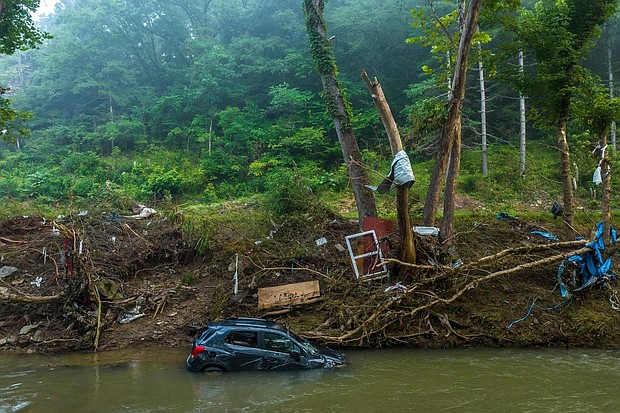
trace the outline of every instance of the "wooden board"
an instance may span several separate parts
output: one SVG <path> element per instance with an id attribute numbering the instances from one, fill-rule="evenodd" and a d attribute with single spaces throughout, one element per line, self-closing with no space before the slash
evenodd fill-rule
<path id="1" fill-rule="evenodd" d="M 258 308 L 262 309 L 293 304 L 300 304 L 306 301 L 320 296 L 320 291 L 319 280 L 305 282 L 272 287 L 258 288 Z"/>

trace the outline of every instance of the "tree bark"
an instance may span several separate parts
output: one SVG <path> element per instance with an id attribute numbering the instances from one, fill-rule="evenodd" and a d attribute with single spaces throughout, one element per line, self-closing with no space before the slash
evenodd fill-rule
<path id="1" fill-rule="evenodd" d="M 443 218 L 440 233 L 444 248 L 448 249 L 453 243 L 455 231 L 454 229 L 455 221 L 455 201 L 458 178 L 460 169 L 461 149 L 461 118 L 460 115 L 455 125 L 455 142 L 453 143 L 446 183 L 443 211 Z"/>
<path id="2" fill-rule="evenodd" d="M 395 155 L 403 149 L 402 141 L 400 135 L 397 125 L 393 117 L 388 103 L 385 97 L 381 86 L 376 77 L 371 81 L 366 72 L 362 71 L 361 75 L 369 91 L 377 109 L 389 139 L 392 155 Z M 409 210 L 409 186 L 403 185 L 398 187 L 397 191 L 397 210 L 398 226 L 400 234 L 400 245 L 402 257 L 402 261 L 409 263 L 416 263 L 416 255 L 415 246 Z"/>
<path id="3" fill-rule="evenodd" d="M 456 63 L 448 105 L 448 116 L 441 135 L 439 148 L 424 207 L 423 220 L 424 225 L 433 226 L 438 207 L 442 184 L 446 176 L 449 154 L 453 154 L 450 164 L 456 166 L 451 168 L 447 180 L 451 184 L 446 187 L 444 199 L 444 212 L 452 210 L 453 215 L 458 175 L 458 169 L 460 165 L 460 155 L 461 113 L 465 94 L 466 78 L 468 65 L 467 63 L 473 36 L 476 29 L 481 6 L 481 0 L 470 0 L 460 40 Z M 454 222 L 450 223 L 444 219 L 441 232 L 443 239 L 451 239 L 453 235 Z M 457 144 L 458 148 L 452 149 Z"/>
<path id="4" fill-rule="evenodd" d="M 521 92 L 519 96 L 520 118 L 520 173 L 523 178 L 526 172 L 526 113 L 525 98 Z M 522 75 L 524 71 L 524 63 L 523 52 L 519 50 L 519 70 Z"/>
<path id="5" fill-rule="evenodd" d="M 353 191 L 358 211 L 359 227 L 363 229 L 363 220 L 365 216 L 377 216 L 376 205 L 374 195 L 368 187 L 369 179 L 366 171 L 363 167 L 361 154 L 356 137 L 351 124 L 351 109 L 342 92 L 338 81 L 336 63 L 323 16 L 323 11 L 325 3 L 323 0 L 304 0 L 303 4 L 305 15 L 307 32 L 310 42 L 312 56 L 321 79 L 330 115 L 332 117 Z"/>
<path id="6" fill-rule="evenodd" d="M 613 74 L 612 53 L 612 37 L 610 33 L 607 46 L 608 73 L 608 79 L 609 95 L 610 99 L 614 99 L 614 78 Z M 615 154 L 617 150 L 616 143 L 616 122 L 611 120 L 609 136 L 610 134 L 610 142 L 612 147 Z"/>
<path id="7" fill-rule="evenodd" d="M 481 126 L 481 140 L 482 162 L 481 168 L 482 170 L 482 175 L 485 176 L 488 174 L 487 145 L 487 133 L 486 110 L 486 89 L 484 72 L 484 68 L 482 60 L 482 52 L 480 43 L 478 43 L 479 51 L 479 60 L 478 64 L 479 68 L 479 76 L 481 107 L 480 106 Z"/>
<path id="8" fill-rule="evenodd" d="M 560 162 L 561 178 L 563 194 L 563 216 L 566 227 L 566 234 L 567 238 L 572 239 L 576 234 L 574 227 L 574 199 L 570 168 L 570 154 L 567 139 L 567 127 L 568 111 L 570 99 L 566 97 L 562 99 L 562 104 L 561 114 L 557 126 L 557 147 L 560 158 Z"/>
<path id="9" fill-rule="evenodd" d="M 611 165 L 608 154 L 608 148 L 607 131 L 603 131 L 599 137 L 599 146 L 604 149 L 604 153 L 600 164 L 602 181 L 601 185 L 602 199 L 602 211 L 603 233 L 603 241 L 605 249 L 605 260 L 608 256 L 611 247 L 611 219 L 612 217 L 611 202 L 612 187 L 611 182 Z"/>

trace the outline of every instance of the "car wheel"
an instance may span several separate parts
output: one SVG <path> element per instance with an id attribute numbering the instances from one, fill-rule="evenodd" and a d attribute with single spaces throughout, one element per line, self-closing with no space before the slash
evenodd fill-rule
<path id="1" fill-rule="evenodd" d="M 223 368 L 215 366 L 208 366 L 204 368 L 203 367 L 202 372 L 217 373 L 222 373 L 226 371 Z"/>

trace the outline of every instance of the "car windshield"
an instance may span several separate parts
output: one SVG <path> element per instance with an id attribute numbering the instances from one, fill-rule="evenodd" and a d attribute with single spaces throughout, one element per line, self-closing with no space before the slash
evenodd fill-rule
<path id="1" fill-rule="evenodd" d="M 302 347 L 311 354 L 316 354 L 318 353 L 318 349 L 313 346 L 309 341 L 303 338 L 297 334 L 289 330 L 289 335 L 293 338 L 298 342 L 299 342 Z"/>

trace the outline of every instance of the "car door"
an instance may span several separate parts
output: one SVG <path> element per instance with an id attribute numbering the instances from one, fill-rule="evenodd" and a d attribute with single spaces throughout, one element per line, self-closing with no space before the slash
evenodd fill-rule
<path id="1" fill-rule="evenodd" d="M 258 332 L 250 330 L 232 330 L 224 337 L 224 345 L 229 353 L 227 363 L 229 370 L 251 370 L 260 369 L 263 357 L 263 350 L 258 347 Z"/>
<path id="2" fill-rule="evenodd" d="M 262 334 L 262 345 L 264 353 L 263 358 L 263 369 L 296 369 L 305 367 L 303 354 L 301 349 L 291 338 L 280 332 L 274 332 L 264 331 Z M 299 357 L 292 357 L 293 353 Z"/>

